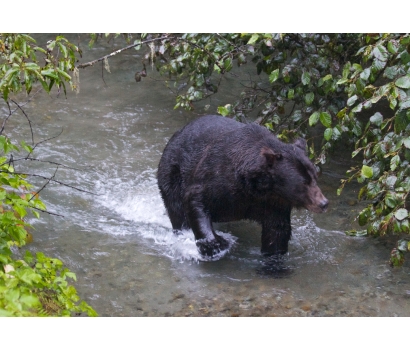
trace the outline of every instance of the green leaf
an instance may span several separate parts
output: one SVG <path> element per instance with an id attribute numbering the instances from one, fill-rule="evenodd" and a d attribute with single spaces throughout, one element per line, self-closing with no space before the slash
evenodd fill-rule
<path id="1" fill-rule="evenodd" d="M 409 250 L 410 244 L 409 244 L 410 242 L 404 239 L 400 240 L 399 240 L 397 244 L 397 248 L 399 251 L 406 252 Z"/>
<path id="2" fill-rule="evenodd" d="M 363 69 L 361 65 L 360 64 L 354 63 L 352 66 L 355 70 L 361 72 Z"/>
<path id="3" fill-rule="evenodd" d="M 388 55 L 387 50 L 381 45 L 379 45 L 375 47 L 373 51 L 373 54 L 378 60 L 382 61 L 386 61 L 388 57 Z"/>
<path id="4" fill-rule="evenodd" d="M 310 82 L 310 74 L 307 72 L 303 72 L 301 79 L 303 85 L 308 85 Z"/>
<path id="5" fill-rule="evenodd" d="M 404 144 L 406 148 L 410 149 L 410 137 L 406 137 L 408 138 L 403 139 L 403 144 Z"/>
<path id="6" fill-rule="evenodd" d="M 361 170 L 361 174 L 365 177 L 367 178 L 371 178 L 373 175 L 373 169 L 371 167 L 364 165 L 363 165 Z"/>
<path id="7" fill-rule="evenodd" d="M 48 93 L 50 92 L 49 86 L 45 80 L 40 80 L 40 82 L 42 85 L 44 90 Z"/>
<path id="8" fill-rule="evenodd" d="M 389 104 L 389 106 L 393 111 L 397 105 L 397 100 L 391 95 L 388 96 Z"/>
<path id="9" fill-rule="evenodd" d="M 408 52 L 404 52 L 398 57 L 400 57 L 401 63 L 405 65 L 410 62 L 410 54 Z"/>
<path id="10" fill-rule="evenodd" d="M 352 152 L 352 158 L 353 158 L 363 150 L 360 148 L 358 149 L 356 149 L 356 150 Z"/>
<path id="11" fill-rule="evenodd" d="M 231 58 L 227 58 L 224 62 L 224 67 L 226 71 L 230 71 L 232 68 L 232 60 Z"/>
<path id="12" fill-rule="evenodd" d="M 363 103 L 359 103 L 359 104 L 355 106 L 352 110 L 353 113 L 357 113 L 361 111 L 363 107 Z"/>
<path id="13" fill-rule="evenodd" d="M 224 106 L 219 106 L 217 109 L 219 114 L 223 115 L 221 116 L 226 116 L 230 114 L 232 111 L 232 106 L 229 104 L 228 104 Z"/>
<path id="14" fill-rule="evenodd" d="M 328 128 L 332 127 L 331 126 L 332 118 L 331 120 L 331 115 L 327 112 L 321 112 L 320 115 L 320 120 L 322 124 L 323 125 Z"/>
<path id="15" fill-rule="evenodd" d="M 28 146 L 24 140 L 23 140 L 19 143 L 22 145 L 23 149 L 30 153 L 33 152 L 33 148 L 29 145 Z"/>
<path id="16" fill-rule="evenodd" d="M 400 159 L 399 155 L 395 155 L 394 158 L 393 156 L 390 162 L 390 168 L 393 172 L 395 170 L 400 163 Z"/>
<path id="17" fill-rule="evenodd" d="M 401 131 L 405 130 L 407 126 L 409 123 L 406 110 L 400 110 L 396 113 L 394 123 L 394 128 L 396 133 L 400 133 Z"/>
<path id="18" fill-rule="evenodd" d="M 394 41 L 389 41 L 387 47 L 389 52 L 393 54 L 396 54 L 398 50 L 399 46 L 400 45 L 396 42 L 398 41 L 392 40 Z"/>
<path id="19" fill-rule="evenodd" d="M 37 296 L 31 295 L 29 295 L 25 294 L 27 295 L 22 295 L 20 298 L 20 302 L 28 307 L 32 308 L 36 306 L 41 306 L 41 304 Z"/>
<path id="20" fill-rule="evenodd" d="M 329 141 L 331 138 L 333 133 L 333 129 L 331 128 L 327 128 L 324 133 L 324 137 L 326 141 Z"/>
<path id="21" fill-rule="evenodd" d="M 364 80 L 367 80 L 369 78 L 370 74 L 370 68 L 367 68 L 363 70 L 364 71 L 360 73 L 360 78 Z"/>
<path id="22" fill-rule="evenodd" d="M 350 62 L 347 62 L 343 68 L 342 75 L 342 77 L 346 79 L 347 78 L 348 78 L 350 72 L 351 64 Z"/>
<path id="23" fill-rule="evenodd" d="M 55 80 L 59 78 L 58 77 L 57 74 L 56 74 L 54 69 L 49 69 L 41 71 L 41 73 L 42 75 L 47 76 Z M 50 89 L 51 91 L 51 88 Z"/>
<path id="24" fill-rule="evenodd" d="M 141 47 L 140 42 L 141 44 L 141 40 L 137 39 L 139 40 L 135 40 L 134 43 L 134 45 L 138 44 L 140 45 L 135 46 L 134 49 L 136 50 L 140 50 Z"/>
<path id="25" fill-rule="evenodd" d="M 373 74 L 374 72 L 375 71 L 379 71 L 385 67 L 387 62 L 382 60 L 380 60 L 376 58 L 373 62 L 372 64 Z"/>
<path id="26" fill-rule="evenodd" d="M 3 98 L 6 102 L 8 100 L 9 90 L 9 89 L 6 85 L 3 90 Z"/>
<path id="27" fill-rule="evenodd" d="M 359 220 L 359 225 L 362 226 L 366 224 L 368 220 L 368 214 L 369 210 L 370 209 L 366 208 L 365 209 L 361 211 L 358 218 Z"/>
<path id="28" fill-rule="evenodd" d="M 67 50 L 66 46 L 62 44 L 59 41 L 57 44 L 62 52 L 65 59 L 66 57 L 67 59 Z"/>
<path id="29" fill-rule="evenodd" d="M 259 34 L 253 34 L 250 39 L 247 43 L 249 45 L 251 45 L 255 43 L 259 38 Z"/>
<path id="30" fill-rule="evenodd" d="M 17 73 L 20 69 L 19 67 L 13 67 L 9 69 L 3 77 L 1 83 L 3 84 L 8 81 L 11 80 L 12 76 Z"/>
<path id="31" fill-rule="evenodd" d="M 410 220 L 406 219 L 400 222 L 401 226 L 401 227 L 404 232 L 409 233 L 410 233 L 410 228 L 409 221 Z M 410 252 L 410 241 L 408 245 L 408 249 Z"/>
<path id="32" fill-rule="evenodd" d="M 397 181 L 397 177 L 395 176 L 389 176 L 386 180 L 386 184 L 389 188 L 393 189 L 395 184 Z"/>
<path id="33" fill-rule="evenodd" d="M 406 75 L 406 76 L 401 77 L 396 80 L 395 83 L 395 84 L 397 87 L 406 89 L 410 88 L 410 75 Z"/>
<path id="34" fill-rule="evenodd" d="M 21 218 L 25 217 L 27 213 L 25 209 L 22 207 L 18 206 L 14 206 L 14 210 L 19 214 Z"/>
<path id="35" fill-rule="evenodd" d="M 377 112 L 370 118 L 370 122 L 380 127 L 381 124 L 383 120 L 383 117 L 381 113 Z"/>
<path id="36" fill-rule="evenodd" d="M 350 230 L 345 232 L 346 234 L 346 235 L 350 236 L 359 237 L 365 236 L 367 235 L 367 231 L 365 230 L 360 230 L 358 231 L 354 230 Z"/>
<path id="37" fill-rule="evenodd" d="M 314 93 L 312 92 L 310 92 L 306 94 L 305 97 L 305 101 L 307 105 L 311 105 L 314 99 Z"/>
<path id="38" fill-rule="evenodd" d="M 357 121 L 353 127 L 353 129 L 352 130 L 355 135 L 359 137 L 362 133 L 362 131 L 360 123 Z"/>
<path id="39" fill-rule="evenodd" d="M 400 104 L 400 109 L 409 109 L 410 107 L 410 98 L 408 98 L 406 99 L 401 101 Z"/>
<path id="40" fill-rule="evenodd" d="M 400 44 L 405 45 L 409 44 L 410 42 L 410 36 L 407 34 L 400 39 Z"/>
<path id="41" fill-rule="evenodd" d="M 358 97 L 357 95 L 354 95 L 348 99 L 347 102 L 347 106 L 352 106 L 356 101 Z"/>
<path id="42" fill-rule="evenodd" d="M 302 114 L 300 110 L 297 110 L 292 114 L 291 119 L 296 122 L 298 121 L 302 118 Z"/>
<path id="43" fill-rule="evenodd" d="M 319 112 L 314 112 L 309 118 L 309 125 L 312 126 L 316 125 L 316 124 L 319 120 L 320 115 Z"/>
<path id="44" fill-rule="evenodd" d="M 269 80 L 271 84 L 275 82 L 278 79 L 279 75 L 279 69 L 275 69 L 277 70 L 272 71 L 270 75 L 269 76 Z"/>
<path id="45" fill-rule="evenodd" d="M 343 118 L 346 114 L 347 107 L 346 109 L 346 107 L 344 108 L 338 112 L 336 116 L 339 118 Z"/>
<path id="46" fill-rule="evenodd" d="M 326 75 L 324 78 L 323 76 L 323 80 L 324 82 L 328 80 L 333 78 L 334 77 L 330 74 Z"/>
<path id="47" fill-rule="evenodd" d="M 408 217 L 408 213 L 407 209 L 402 208 L 398 210 L 397 210 L 394 215 L 396 218 L 396 219 L 400 221 Z"/>
<path id="48" fill-rule="evenodd" d="M 64 71 L 58 68 L 55 69 L 59 72 L 57 73 L 59 73 L 65 77 L 67 81 L 71 80 L 71 78 L 69 74 L 68 74 Z"/>
<path id="49" fill-rule="evenodd" d="M 404 262 L 404 256 L 403 252 L 399 251 L 399 250 L 395 248 L 391 251 L 390 260 L 391 265 L 396 266 L 402 266 Z"/>
<path id="50" fill-rule="evenodd" d="M 399 69 L 398 66 L 390 66 L 392 67 L 387 67 L 384 72 L 383 76 L 388 77 L 386 78 L 392 79 L 399 73 Z"/>

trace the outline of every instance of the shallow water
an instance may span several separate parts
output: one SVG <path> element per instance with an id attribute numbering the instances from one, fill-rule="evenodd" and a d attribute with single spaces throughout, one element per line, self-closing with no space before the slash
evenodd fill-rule
<path id="1" fill-rule="evenodd" d="M 102 316 L 345 316 L 410 316 L 410 271 L 408 262 L 401 270 L 388 267 L 389 253 L 393 243 L 378 239 L 348 237 L 342 232 L 350 228 L 357 208 L 355 186 L 349 186 L 339 198 L 335 193 L 340 179 L 349 165 L 335 161 L 325 166 L 319 185 L 331 203 L 328 213 L 318 215 L 302 210 L 292 212 L 293 235 L 288 255 L 280 262 L 272 262 L 260 254 L 260 226 L 249 221 L 215 225 L 217 230 L 231 242 L 231 248 L 219 261 L 200 262 L 192 232 L 186 231 L 180 236 L 174 235 L 159 194 L 156 182 L 156 169 L 163 149 L 173 133 L 198 115 L 206 114 L 202 106 L 210 103 L 209 113 L 215 113 L 216 106 L 225 104 L 238 87 L 238 77 L 228 76 L 228 87 L 209 102 L 204 103 L 193 113 L 173 109 L 175 97 L 158 81 L 159 77 L 148 69 L 149 77 L 136 84 L 133 73 L 140 68 L 138 52 L 130 51 L 109 61 L 112 74 L 104 73 L 105 85 L 101 77 L 101 66 L 92 67 L 80 72 L 81 94 L 69 93 L 67 97 L 38 93 L 26 107 L 33 124 L 36 142 L 63 133 L 56 138 L 40 145 L 37 154 L 40 159 L 61 163 L 74 169 L 60 167 L 56 175 L 57 180 L 96 194 L 89 194 L 65 187 L 50 184 L 41 193 L 49 211 L 65 216 L 61 217 L 43 214 L 40 220 L 32 221 L 34 241 L 28 248 L 61 258 L 77 275 L 76 287 L 80 295 Z M 6 132 L 15 137 L 31 138 L 27 124 L 23 116 L 15 115 L 7 124 Z M 39 162 L 31 162 L 32 171 L 51 176 L 56 168 Z M 111 44 L 103 48 L 85 52 L 83 61 L 109 53 Z M 45 182 L 33 179 L 40 186 Z"/>

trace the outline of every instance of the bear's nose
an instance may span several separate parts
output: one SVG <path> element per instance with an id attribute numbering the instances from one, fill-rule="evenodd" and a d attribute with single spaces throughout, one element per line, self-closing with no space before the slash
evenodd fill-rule
<path id="1" fill-rule="evenodd" d="M 322 211 L 326 211 L 328 207 L 329 201 L 325 198 L 320 202 L 319 207 L 320 207 Z"/>

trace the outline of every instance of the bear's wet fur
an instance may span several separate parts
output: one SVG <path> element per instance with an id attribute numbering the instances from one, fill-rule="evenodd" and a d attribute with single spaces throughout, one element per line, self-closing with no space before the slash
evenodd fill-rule
<path id="1" fill-rule="evenodd" d="M 229 118 L 211 115 L 198 118 L 187 125 L 173 135 L 165 148 L 158 167 L 158 183 L 161 195 L 174 230 L 193 229 L 199 253 L 205 258 L 209 258 L 228 248 L 228 243 L 213 230 L 212 222 L 225 222 L 246 219 L 256 221 L 262 225 L 261 252 L 267 254 L 285 254 L 288 250 L 288 242 L 291 237 L 291 208 L 305 208 L 314 212 L 324 212 L 327 208 L 328 202 L 317 185 L 317 171 L 306 155 L 306 140 L 298 139 L 295 143 L 289 144 L 283 143 L 265 128 L 254 123 L 244 124 Z"/>

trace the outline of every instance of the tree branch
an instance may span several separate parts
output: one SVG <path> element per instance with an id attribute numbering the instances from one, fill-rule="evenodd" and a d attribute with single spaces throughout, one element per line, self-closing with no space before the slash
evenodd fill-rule
<path id="1" fill-rule="evenodd" d="M 109 58 L 129 49 L 133 48 L 140 45 L 162 40 L 172 38 L 172 36 L 167 35 L 158 38 L 150 39 L 143 41 L 140 42 L 135 44 L 129 45 L 123 48 L 113 52 L 109 54 L 95 60 L 77 65 L 76 68 L 85 68 L 89 66 L 91 66 L 98 62 L 102 61 L 107 58 Z"/>

